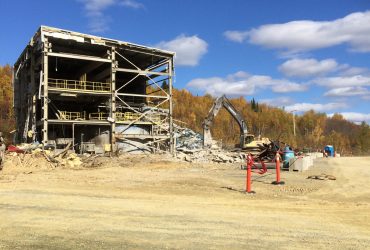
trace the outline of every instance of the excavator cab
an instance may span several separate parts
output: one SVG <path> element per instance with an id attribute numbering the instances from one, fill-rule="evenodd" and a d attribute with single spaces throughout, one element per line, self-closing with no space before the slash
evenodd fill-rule
<path id="1" fill-rule="evenodd" d="M 245 146 L 245 145 L 249 144 L 254 141 L 254 135 L 252 134 L 247 134 L 245 135 L 241 135 L 241 142 L 240 146 L 241 144 L 243 149 Z"/>

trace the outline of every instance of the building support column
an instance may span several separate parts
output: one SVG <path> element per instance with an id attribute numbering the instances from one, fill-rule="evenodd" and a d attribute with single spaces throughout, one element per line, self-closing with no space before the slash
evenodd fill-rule
<path id="1" fill-rule="evenodd" d="M 43 52 L 43 94 L 42 98 L 43 102 L 43 131 L 42 129 L 43 135 L 43 145 L 47 144 L 48 140 L 48 50 L 49 46 L 48 39 L 44 37 Z"/>
<path id="2" fill-rule="evenodd" d="M 111 58 L 112 62 L 111 63 L 111 98 L 110 103 L 111 101 L 110 114 L 111 119 L 112 117 L 111 126 L 111 149 L 113 153 L 116 151 L 116 139 L 115 135 L 116 123 L 116 97 L 115 93 L 116 89 L 116 66 L 117 68 L 116 55 L 115 48 L 113 47 L 111 51 Z"/>
<path id="3" fill-rule="evenodd" d="M 172 57 L 169 61 L 169 93 L 170 97 L 169 102 L 169 123 L 170 141 L 170 153 L 173 155 L 175 155 L 175 143 L 174 139 L 173 122 L 173 104 L 172 100 L 173 98 L 172 94 L 173 80 L 173 59 Z"/>
<path id="4" fill-rule="evenodd" d="M 31 51 L 31 89 L 30 93 L 31 97 L 31 106 L 32 104 L 31 113 L 31 129 L 33 133 L 32 134 L 32 142 L 34 142 L 36 138 L 36 104 L 37 94 L 36 90 L 35 71 L 35 56 L 34 49 L 32 46 Z"/>

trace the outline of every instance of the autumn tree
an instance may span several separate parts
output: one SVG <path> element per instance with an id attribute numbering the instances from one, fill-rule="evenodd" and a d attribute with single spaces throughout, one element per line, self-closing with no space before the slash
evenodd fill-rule
<path id="1" fill-rule="evenodd" d="M 7 136 L 8 141 L 12 141 L 11 140 L 9 132 L 15 128 L 14 114 L 13 109 L 13 99 L 12 76 L 12 68 L 8 65 L 0 66 L 0 123 L 0 131 L 4 132 L 6 138 Z"/>
<path id="2" fill-rule="evenodd" d="M 258 103 L 253 97 L 249 102 L 244 97 L 230 98 L 230 101 L 242 115 L 246 121 L 249 132 L 256 136 L 260 135 L 275 140 L 279 140 L 299 149 L 306 148 L 317 149 L 321 149 L 328 144 L 333 144 L 337 152 L 344 154 L 355 154 L 359 155 L 370 154 L 370 128 L 368 124 L 364 122 L 359 125 L 344 119 L 342 115 L 336 114 L 330 117 L 323 113 L 317 113 L 312 110 L 296 117 L 296 135 L 293 134 L 293 114 L 281 109 Z M 202 124 L 214 102 L 215 98 L 207 94 L 203 96 L 195 96 L 187 90 L 183 89 L 181 90 L 173 89 L 173 114 L 174 122 L 181 126 L 189 128 L 197 132 L 202 133 Z M 12 68 L 8 65 L 0 66 L 0 131 L 4 131 L 8 137 L 11 130 L 15 129 L 15 125 L 13 111 L 13 92 L 11 79 L 12 77 Z M 222 140 L 223 144 L 233 146 L 239 142 L 240 130 L 239 126 L 233 118 L 225 109 L 221 109 L 218 115 L 215 119 L 211 131 L 215 139 Z M 146 93 L 154 93 L 157 95 L 165 95 L 157 86 L 149 86 Z M 165 79 L 160 87 L 167 89 L 169 85 Z M 161 107 L 168 108 L 168 103 L 164 103 Z"/>

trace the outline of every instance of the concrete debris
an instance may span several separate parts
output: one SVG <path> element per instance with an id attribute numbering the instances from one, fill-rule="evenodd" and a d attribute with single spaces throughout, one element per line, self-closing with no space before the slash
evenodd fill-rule
<path id="1" fill-rule="evenodd" d="M 241 163 L 243 162 L 245 158 L 244 154 L 235 152 L 230 152 L 219 149 L 215 150 L 206 149 L 208 150 L 195 150 L 191 151 L 191 150 L 177 152 L 176 157 L 181 160 L 189 162 L 198 163 L 207 163 L 211 162 L 220 163 Z"/>
<path id="2" fill-rule="evenodd" d="M 79 157 L 74 153 L 72 153 L 68 155 L 66 159 L 60 159 L 59 162 L 64 166 L 72 168 L 80 167 L 83 163 L 80 157 Z"/>
<path id="3" fill-rule="evenodd" d="M 68 148 L 58 153 L 54 150 L 48 150 L 42 149 L 42 145 L 37 143 L 32 144 L 23 144 L 14 148 L 18 150 L 8 151 L 10 156 L 19 158 L 20 155 L 24 159 L 27 155 L 34 159 L 38 159 L 38 164 L 42 165 L 46 165 L 48 164 L 54 168 L 59 167 L 77 168 L 82 166 L 83 162 L 81 158 L 74 153 L 68 152 Z M 24 160 L 20 161 L 20 165 L 23 165 L 23 161 Z"/>
<path id="4" fill-rule="evenodd" d="M 30 152 L 37 149 L 40 149 L 42 145 L 40 143 L 36 142 L 31 144 L 25 143 L 23 143 L 19 145 L 16 146 L 21 150 L 25 152 Z"/>
<path id="5" fill-rule="evenodd" d="M 174 136 L 176 139 L 176 149 L 179 151 L 184 151 L 201 150 L 203 146 L 203 138 L 201 134 L 197 133 L 192 130 L 188 128 L 182 128 L 177 126 L 176 125 L 175 130 L 176 131 Z"/>
<path id="6" fill-rule="evenodd" d="M 213 162 L 220 163 L 240 163 L 244 158 L 244 154 L 222 150 L 219 146 L 216 145 L 213 147 L 206 149 L 203 148 L 203 136 L 200 134 L 188 128 L 183 128 L 179 126 L 174 124 L 175 131 L 176 145 L 176 151 L 177 149 L 176 157 L 177 159 L 188 162 L 201 163 Z"/>

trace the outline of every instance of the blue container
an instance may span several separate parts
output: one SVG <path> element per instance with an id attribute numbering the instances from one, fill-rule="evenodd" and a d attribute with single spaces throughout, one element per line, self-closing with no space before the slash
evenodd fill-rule
<path id="1" fill-rule="evenodd" d="M 324 149 L 324 150 L 328 157 L 334 157 L 335 155 L 334 147 L 331 145 L 326 145 Z"/>
<path id="2" fill-rule="evenodd" d="M 289 160 L 295 156 L 294 151 L 288 146 L 286 147 L 285 148 L 283 152 L 283 167 L 285 168 L 289 168 Z"/>

